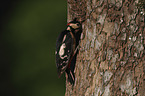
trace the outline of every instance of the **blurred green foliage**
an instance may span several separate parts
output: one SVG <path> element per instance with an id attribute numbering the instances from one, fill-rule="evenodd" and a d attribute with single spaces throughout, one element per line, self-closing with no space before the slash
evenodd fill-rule
<path id="1" fill-rule="evenodd" d="M 10 15 L 7 22 L 3 26 L 3 30 L 2 37 L 5 43 L 6 49 L 8 53 L 7 54 L 10 60 L 9 59 L 10 65 L 10 76 L 12 85 L 14 89 L 11 89 L 15 92 L 15 96 L 64 96 L 65 92 L 65 80 L 64 75 L 59 79 L 58 80 L 55 62 L 55 47 L 56 39 L 58 35 L 61 31 L 65 29 L 67 12 L 67 5 L 65 0 L 45 0 L 27 1 L 23 0 L 20 2 L 11 2 L 15 5 L 9 14 Z"/>

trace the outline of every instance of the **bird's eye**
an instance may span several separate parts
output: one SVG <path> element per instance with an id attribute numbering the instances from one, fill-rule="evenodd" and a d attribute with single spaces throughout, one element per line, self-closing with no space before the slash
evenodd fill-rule
<path id="1" fill-rule="evenodd" d="M 79 22 L 78 24 L 77 22 L 77 26 L 80 26 Z"/>

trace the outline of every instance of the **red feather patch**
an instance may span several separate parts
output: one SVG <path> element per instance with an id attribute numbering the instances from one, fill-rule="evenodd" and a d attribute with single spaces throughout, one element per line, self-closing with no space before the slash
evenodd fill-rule
<path id="1" fill-rule="evenodd" d="M 71 24 L 69 23 L 66 25 L 69 26 Z"/>

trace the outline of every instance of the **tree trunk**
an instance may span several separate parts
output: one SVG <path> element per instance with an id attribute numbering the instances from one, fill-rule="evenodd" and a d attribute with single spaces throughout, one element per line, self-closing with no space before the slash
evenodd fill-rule
<path id="1" fill-rule="evenodd" d="M 66 91 L 65 95 L 68 96 L 136 96 L 134 95 L 141 96 L 145 96 L 145 57 L 145 53 L 144 49 L 145 45 L 145 20 L 143 8 L 136 5 L 140 3 L 138 0 L 68 0 L 68 21 L 69 21 L 76 17 L 83 21 L 82 26 L 83 31 L 81 39 L 79 52 L 77 56 L 77 60 L 75 68 L 75 76 L 76 78 L 74 86 L 72 86 L 66 81 Z"/>

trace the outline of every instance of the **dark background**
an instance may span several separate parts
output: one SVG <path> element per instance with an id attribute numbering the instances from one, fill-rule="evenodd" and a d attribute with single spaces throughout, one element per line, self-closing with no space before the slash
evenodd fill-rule
<path id="1" fill-rule="evenodd" d="M 29 1 L 23 0 L 2 0 L 0 3 L 0 96 L 64 96 L 65 92 L 65 80 L 64 75 L 58 80 L 56 69 L 55 60 L 55 47 L 56 39 L 58 35 L 61 31 L 65 29 L 67 12 L 67 7 L 66 0 L 27 0 Z"/>

